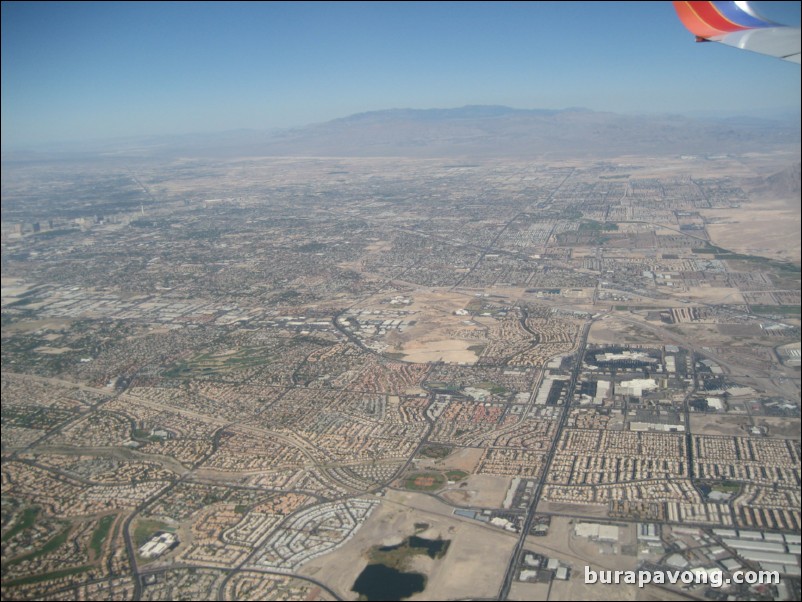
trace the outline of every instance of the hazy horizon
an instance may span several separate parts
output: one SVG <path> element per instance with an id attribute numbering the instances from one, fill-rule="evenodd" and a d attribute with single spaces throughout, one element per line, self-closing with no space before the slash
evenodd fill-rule
<path id="1" fill-rule="evenodd" d="M 787 123 L 794 127 L 800 127 L 800 117 L 795 109 L 788 107 L 778 107 L 774 109 L 758 108 L 747 111 L 722 111 L 708 110 L 677 112 L 660 111 L 652 112 L 630 112 L 598 111 L 585 107 L 509 107 L 505 105 L 466 105 L 459 107 L 430 107 L 422 108 L 400 107 L 389 107 L 336 116 L 329 120 L 292 125 L 285 127 L 261 128 L 243 127 L 223 129 L 212 129 L 181 132 L 164 132 L 156 133 L 53 140 L 16 145 L 2 146 L 3 153 L 23 152 L 46 152 L 59 151 L 70 152 L 94 145 L 107 145 L 115 143 L 131 143 L 144 140 L 173 140 L 195 137 L 199 138 L 221 136 L 229 134 L 246 133 L 273 135 L 294 131 L 338 121 L 350 119 L 361 115 L 411 111 L 456 111 L 469 107 L 501 107 L 515 111 L 543 111 L 566 112 L 574 110 L 613 114 L 621 116 L 651 116 L 656 117 L 676 115 L 702 121 L 750 119 L 765 120 L 766 122 Z"/>

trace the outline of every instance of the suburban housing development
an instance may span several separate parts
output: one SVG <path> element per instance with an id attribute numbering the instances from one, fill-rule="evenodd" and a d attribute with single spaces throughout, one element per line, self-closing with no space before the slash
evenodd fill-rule
<path id="1" fill-rule="evenodd" d="M 584 570 L 776 571 L 777 583 L 647 585 L 649 599 L 798 599 L 800 594 L 800 292 L 798 224 L 784 224 L 783 203 L 799 198 L 799 165 L 780 153 L 562 159 L 217 158 L 20 163 L 3 175 L 2 270 L 2 590 L 4 599 L 164 600 L 173 599 L 308 600 L 415 598 L 616 599 L 643 595 L 636 586 L 586 585 Z"/>

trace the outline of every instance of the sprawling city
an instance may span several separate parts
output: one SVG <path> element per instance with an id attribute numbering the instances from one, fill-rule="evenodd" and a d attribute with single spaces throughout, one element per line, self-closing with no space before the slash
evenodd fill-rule
<path id="1" fill-rule="evenodd" d="M 792 600 L 800 597 L 800 375 L 799 145 L 789 151 L 564 158 L 229 157 L 20 160 L 2 170 L 2 598 L 9 600 L 296 600 L 467 599 Z M 648 570 L 652 584 L 601 585 L 586 576 L 612 570 Z M 702 578 L 670 581 L 676 573 L 725 577 L 724 585 Z M 737 580 L 743 573 L 779 575 L 779 580 Z"/>

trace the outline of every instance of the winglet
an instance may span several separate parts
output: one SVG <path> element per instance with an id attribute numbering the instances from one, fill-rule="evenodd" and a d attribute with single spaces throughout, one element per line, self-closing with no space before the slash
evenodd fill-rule
<path id="1" fill-rule="evenodd" d="M 729 1 L 713 0 L 711 1 L 674 1 L 673 5 L 683 25 L 696 37 L 696 41 L 715 41 L 731 46 L 773 56 L 800 64 L 800 29 L 789 27 L 776 23 L 761 16 L 746 1 Z"/>
<path id="2" fill-rule="evenodd" d="M 680 19 L 688 30 L 698 37 L 708 39 L 744 30 L 779 26 L 780 25 L 759 16 L 745 2 L 723 1 L 673 1 L 674 7 Z"/>

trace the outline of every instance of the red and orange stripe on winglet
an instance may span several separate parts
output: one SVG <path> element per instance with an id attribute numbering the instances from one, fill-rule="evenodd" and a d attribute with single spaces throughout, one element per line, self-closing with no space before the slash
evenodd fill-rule
<path id="1" fill-rule="evenodd" d="M 673 1 L 674 6 L 677 13 L 684 26 L 699 39 L 708 39 L 748 29 L 771 27 L 778 25 L 746 11 L 735 2 L 715 1 Z"/>

